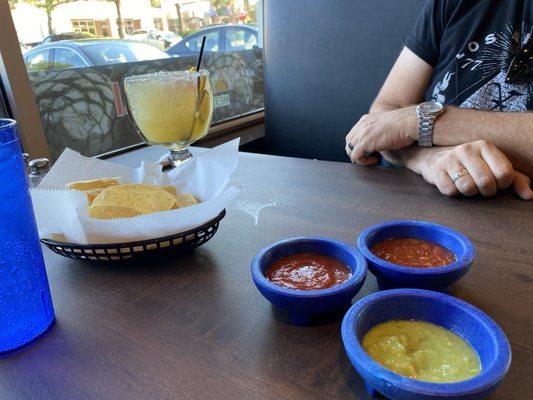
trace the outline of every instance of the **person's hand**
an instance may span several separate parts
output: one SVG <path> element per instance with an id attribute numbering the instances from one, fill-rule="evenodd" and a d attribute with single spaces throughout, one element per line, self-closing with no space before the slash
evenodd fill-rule
<path id="1" fill-rule="evenodd" d="M 346 145 L 345 149 L 352 162 L 364 165 L 369 165 L 377 163 L 377 157 L 367 155 L 375 152 L 401 149 L 410 145 L 416 140 L 418 133 L 418 119 L 415 106 L 389 111 L 363 115 L 357 123 L 351 130 L 346 137 Z"/>
<path id="2" fill-rule="evenodd" d="M 530 178 L 526 175 L 520 172 L 515 170 L 514 175 L 513 186 L 514 190 L 518 196 L 525 200 L 533 200 L 533 191 L 531 187 L 531 182 Z"/>
<path id="3" fill-rule="evenodd" d="M 529 184 L 528 177 L 514 170 L 513 166 L 504 154 L 495 146 L 485 141 L 477 141 L 450 148 L 446 148 L 441 151 L 434 151 L 422 160 L 418 169 L 426 181 L 437 186 L 440 192 L 451 197 L 460 193 L 467 196 L 472 196 L 480 193 L 484 196 L 492 196 L 500 189 L 506 188 L 515 182 L 515 189 L 522 199 L 528 196 L 533 197 Z"/>

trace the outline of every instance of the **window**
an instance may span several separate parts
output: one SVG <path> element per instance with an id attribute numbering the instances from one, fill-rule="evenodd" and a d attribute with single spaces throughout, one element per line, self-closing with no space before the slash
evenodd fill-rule
<path id="1" fill-rule="evenodd" d="M 26 66 L 29 72 L 41 71 L 45 70 L 52 69 L 51 57 L 51 53 L 49 49 L 45 49 L 47 50 L 29 52 L 26 56 Z"/>
<path id="2" fill-rule="evenodd" d="M 133 33 L 133 31 L 140 29 L 141 29 L 141 21 L 138 19 L 123 19 L 125 33 L 129 35 L 129 34 Z"/>
<path id="3" fill-rule="evenodd" d="M 72 20 L 73 31 L 76 32 L 80 32 L 89 33 L 96 36 L 97 33 L 96 28 L 95 21 L 93 20 Z"/>
<path id="4" fill-rule="evenodd" d="M 128 113 L 123 90 L 123 81 L 126 76 L 163 71 L 187 70 L 196 64 L 203 36 L 207 38 L 202 68 L 209 70 L 214 93 L 213 124 L 263 110 L 263 84 L 261 38 L 261 8 L 259 0 L 177 0 L 154 2 L 143 0 L 121 0 L 121 21 L 119 21 L 114 1 L 59 0 L 50 16 L 32 0 L 12 1 L 12 14 L 19 41 L 23 46 L 26 66 L 44 131 L 47 145 L 54 160 L 67 146 L 89 157 L 139 143 L 141 139 Z M 0 15 L 0 24 L 12 16 Z M 49 25 L 54 29 L 49 33 Z"/>
<path id="5" fill-rule="evenodd" d="M 75 51 L 70 49 L 58 47 L 54 49 L 54 64 L 53 62 L 54 69 L 62 69 L 71 68 L 84 67 L 88 65 Z"/>
<path id="6" fill-rule="evenodd" d="M 226 30 L 226 51 L 252 50 L 258 43 L 257 37 L 257 33 L 251 30 L 242 28 L 232 28 Z"/>
<path id="7" fill-rule="evenodd" d="M 105 19 L 107 20 L 103 20 L 97 21 L 95 22 L 97 35 L 99 37 L 112 37 L 111 32 L 109 19 Z"/>
<path id="8" fill-rule="evenodd" d="M 203 51 L 214 52 L 219 51 L 220 39 L 220 30 L 214 30 L 205 34 L 206 38 L 205 46 Z M 188 39 L 183 39 L 185 40 L 184 44 L 189 51 L 193 53 L 199 53 L 201 46 L 202 41 L 204 34 L 197 34 Z"/>
<path id="9" fill-rule="evenodd" d="M 168 54 L 149 44 L 133 42 L 129 43 L 121 43 L 105 42 L 101 44 L 91 44 L 83 47 L 84 51 L 88 58 L 92 61 L 94 65 L 102 65 L 133 62 L 164 59 L 169 58 Z"/>
<path id="10" fill-rule="evenodd" d="M 164 29 L 163 23 L 163 19 L 161 18 L 154 18 L 154 25 L 156 30 L 163 31 Z"/>

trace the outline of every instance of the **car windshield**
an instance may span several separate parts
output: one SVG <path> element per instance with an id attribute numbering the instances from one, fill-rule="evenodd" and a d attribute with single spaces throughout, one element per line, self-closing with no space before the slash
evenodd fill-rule
<path id="1" fill-rule="evenodd" d="M 95 65 L 100 65 L 122 63 L 160 59 L 170 57 L 165 53 L 152 45 L 141 43 L 119 43 L 110 41 L 108 42 L 84 46 L 84 50 L 87 55 Z"/>

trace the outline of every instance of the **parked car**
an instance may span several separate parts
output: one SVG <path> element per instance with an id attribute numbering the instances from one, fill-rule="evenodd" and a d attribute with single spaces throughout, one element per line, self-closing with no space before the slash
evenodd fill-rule
<path id="1" fill-rule="evenodd" d="M 69 40 L 93 39 L 98 36 L 85 32 L 67 32 L 65 33 L 57 34 L 53 34 L 46 37 L 43 40 L 40 44 L 44 44 L 54 42 Z"/>
<path id="2" fill-rule="evenodd" d="M 199 53 L 203 36 L 207 36 L 204 51 L 211 52 L 226 52 L 244 50 L 250 50 L 259 47 L 258 36 L 258 32 L 256 28 L 248 25 L 243 25 L 231 24 L 229 25 L 216 25 L 207 27 L 190 35 L 183 38 L 180 42 L 166 50 L 167 53 L 173 56 L 184 56 Z"/>
<path id="3" fill-rule="evenodd" d="M 178 43 L 182 38 L 174 32 L 169 31 L 149 30 L 139 29 L 132 32 L 127 38 L 129 40 L 133 40 L 145 42 L 153 45 L 163 50 Z"/>
<path id="4" fill-rule="evenodd" d="M 84 40 L 55 42 L 34 47 L 24 55 L 24 59 L 26 67 L 29 72 L 47 70 L 53 70 L 111 64 L 141 61 L 169 58 L 168 54 L 150 44 L 126 40 L 104 39 L 97 40 Z"/>

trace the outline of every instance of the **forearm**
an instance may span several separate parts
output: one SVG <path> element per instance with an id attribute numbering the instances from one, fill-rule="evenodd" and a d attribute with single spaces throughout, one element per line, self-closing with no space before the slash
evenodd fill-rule
<path id="1" fill-rule="evenodd" d="M 446 111 L 438 118 L 434 126 L 433 141 L 436 146 L 452 146 L 482 140 L 490 142 L 503 151 L 512 162 L 516 169 L 533 177 L 533 112 L 496 112 L 446 107 Z"/>
<path id="2" fill-rule="evenodd" d="M 392 111 L 396 109 L 403 108 L 403 107 L 399 105 L 395 105 L 376 100 L 372 105 L 369 111 L 369 114 L 377 113 L 381 112 Z"/>

